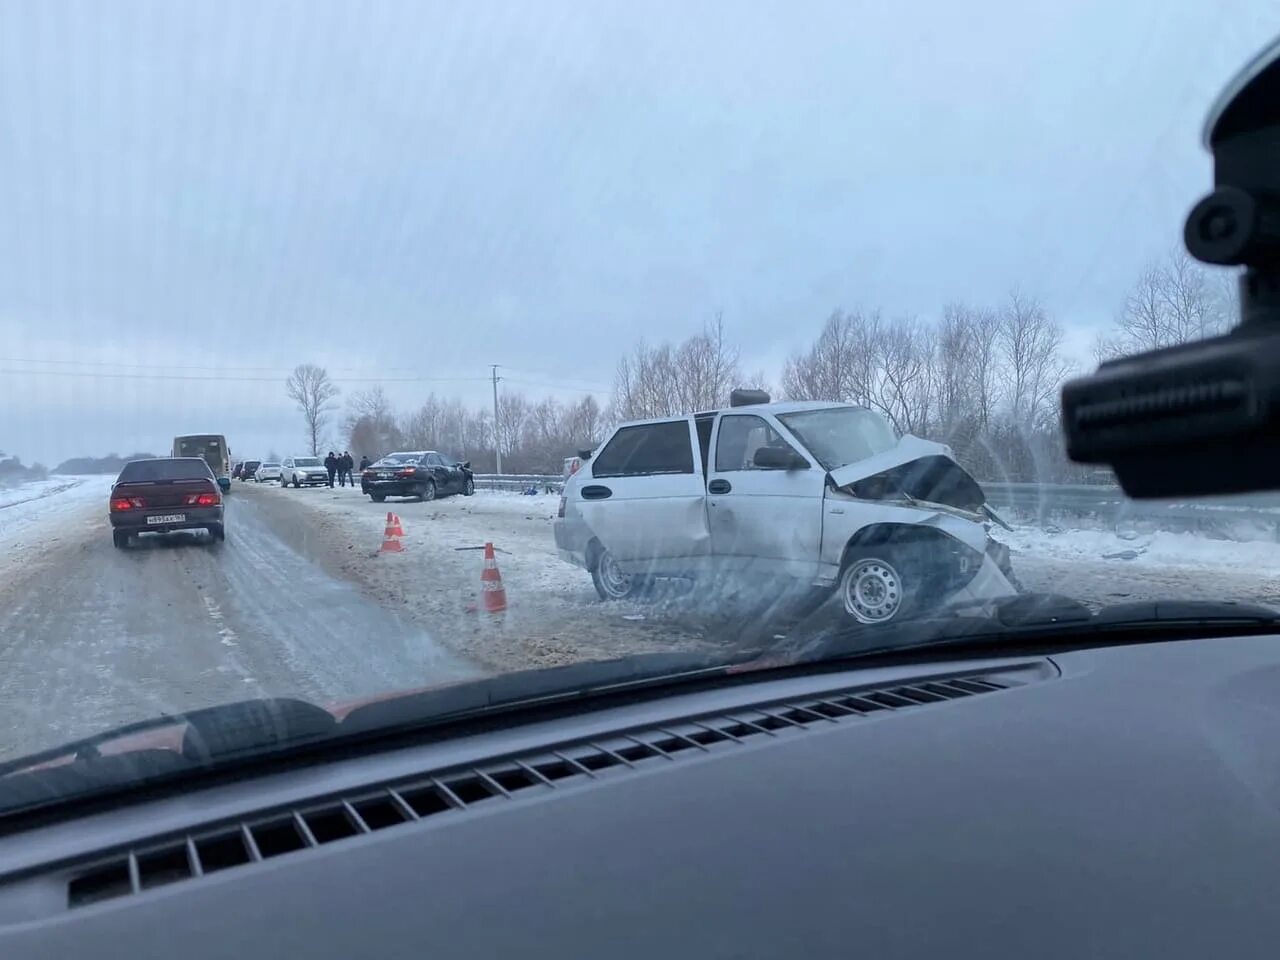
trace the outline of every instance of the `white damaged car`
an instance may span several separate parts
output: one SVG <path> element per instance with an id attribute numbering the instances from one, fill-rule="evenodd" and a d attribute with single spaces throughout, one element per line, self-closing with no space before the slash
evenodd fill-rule
<path id="1" fill-rule="evenodd" d="M 947 446 L 910 436 L 898 437 L 883 416 L 860 406 L 822 402 L 770 403 L 755 391 L 736 391 L 731 409 L 619 425 L 567 481 L 554 530 L 560 558 L 589 570 L 601 599 L 614 600 L 634 595 L 653 578 L 685 578 L 700 582 L 787 580 L 835 591 L 849 616 L 861 624 L 883 623 L 948 604 L 1016 594 L 1007 548 L 987 536 L 992 515 L 979 484 L 955 462 Z"/>

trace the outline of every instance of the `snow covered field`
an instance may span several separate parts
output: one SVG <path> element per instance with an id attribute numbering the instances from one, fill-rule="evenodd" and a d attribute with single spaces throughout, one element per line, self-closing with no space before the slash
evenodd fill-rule
<path id="1" fill-rule="evenodd" d="M 109 476 L 59 477 L 0 489 L 0 588 L 13 570 L 31 570 L 53 563 L 59 554 L 58 548 L 78 541 L 85 530 L 105 518 L 107 497 L 114 478 Z"/>

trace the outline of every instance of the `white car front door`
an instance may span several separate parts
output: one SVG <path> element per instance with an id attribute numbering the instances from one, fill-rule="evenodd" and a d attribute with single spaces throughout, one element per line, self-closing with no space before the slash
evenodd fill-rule
<path id="1" fill-rule="evenodd" d="M 763 416 L 745 413 L 724 413 L 718 418 L 708 463 L 707 510 L 713 556 L 722 568 L 802 578 L 816 577 L 820 567 L 820 559 L 825 471 L 807 454 L 790 442 Z M 756 460 L 769 461 L 768 450 L 776 451 L 774 459 L 795 458 L 791 467 L 761 465 Z"/>
<path id="2" fill-rule="evenodd" d="M 583 475 L 579 492 L 581 515 L 593 534 L 627 572 L 674 575 L 696 571 L 709 555 L 710 536 L 707 526 L 705 503 L 706 494 L 693 419 L 683 418 L 621 426 L 582 471 Z"/>

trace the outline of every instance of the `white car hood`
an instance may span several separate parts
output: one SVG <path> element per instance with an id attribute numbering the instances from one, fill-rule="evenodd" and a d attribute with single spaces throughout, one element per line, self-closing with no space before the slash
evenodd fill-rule
<path id="1" fill-rule="evenodd" d="M 985 502 L 985 496 L 976 480 L 955 461 L 950 448 L 945 445 L 905 434 L 892 449 L 829 472 L 836 488 L 845 488 L 858 481 L 890 471 L 898 472 L 897 483 L 906 495 L 903 499 L 962 509 L 967 512 L 975 510 Z M 900 471 L 895 469 L 915 463 L 920 469 Z"/>
<path id="2" fill-rule="evenodd" d="M 830 471 L 830 475 L 837 486 L 843 486 L 874 475 L 894 467 L 928 456 L 943 456 L 954 459 L 950 448 L 945 445 L 905 434 L 894 447 L 881 453 L 846 465 Z"/>

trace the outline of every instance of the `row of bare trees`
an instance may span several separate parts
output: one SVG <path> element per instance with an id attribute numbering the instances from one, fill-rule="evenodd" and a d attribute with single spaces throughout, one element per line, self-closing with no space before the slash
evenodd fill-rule
<path id="1" fill-rule="evenodd" d="M 356 457 L 367 455 L 374 458 L 396 449 L 435 449 L 470 462 L 478 472 L 492 471 L 495 465 L 493 415 L 486 409 L 469 407 L 459 399 L 430 394 L 418 408 L 398 417 L 381 387 L 350 394 L 343 426 L 347 447 Z M 534 401 L 520 393 L 506 392 L 499 399 L 498 414 L 504 471 L 516 473 L 559 473 L 565 457 L 598 441 L 604 426 L 602 410 L 594 397 L 589 395 L 570 404 L 550 397 Z"/>
<path id="2" fill-rule="evenodd" d="M 788 359 L 781 385 L 787 398 L 842 401 L 859 404 L 881 412 L 898 431 L 949 443 L 970 468 L 984 477 L 1013 476 L 1033 472 L 1043 477 L 1045 452 L 1038 449 L 1037 438 L 1054 430 L 1056 390 L 1070 369 L 1062 351 L 1063 331 L 1035 299 L 1015 290 L 1002 305 L 990 308 L 954 303 L 947 306 L 936 324 L 911 318 L 888 321 L 879 313 L 837 311 L 830 316 L 812 346 Z"/>
<path id="3" fill-rule="evenodd" d="M 722 315 L 718 314 L 699 333 L 678 344 L 662 343 L 652 346 L 641 340 L 630 353 L 620 359 L 616 367 L 610 415 L 611 419 L 626 420 L 654 418 L 716 408 L 726 401 L 731 390 L 736 387 L 767 387 L 763 373 L 743 377 L 739 351 L 727 343 Z"/>
<path id="4" fill-rule="evenodd" d="M 1057 416 L 1057 391 L 1074 368 L 1064 350 L 1064 329 L 1035 297 L 1016 289 L 996 305 L 947 304 L 937 319 L 887 318 L 878 311 L 837 310 L 829 316 L 811 344 L 788 359 L 781 374 L 781 394 L 787 398 L 853 402 L 881 412 L 898 431 L 946 442 L 973 473 L 984 479 L 1063 481 L 1087 479 L 1087 473 L 1064 460 Z M 637 344 L 617 362 L 610 405 L 603 409 L 593 395 L 572 403 L 508 392 L 499 397 L 497 432 L 505 470 L 522 473 L 558 472 L 565 456 L 596 443 L 616 421 L 676 415 L 724 406 L 734 386 L 768 387 L 763 373 L 743 376 L 739 350 L 729 342 L 722 316 L 716 315 L 701 331 L 679 343 Z M 1096 339 L 1097 359 L 1198 339 L 1224 330 L 1236 311 L 1228 282 L 1178 253 L 1146 268 L 1123 303 L 1112 331 Z M 431 393 L 415 411 L 397 413 L 380 386 L 350 394 L 341 428 L 347 450 L 373 458 L 394 449 L 438 449 L 471 461 L 478 471 L 494 469 L 495 426 L 492 411 Z M 323 368 L 302 364 L 289 379 L 288 392 L 304 416 L 308 441 L 318 453 L 335 409 L 338 390 Z"/>
<path id="5" fill-rule="evenodd" d="M 1100 362 L 1120 355 L 1158 349 L 1223 333 L 1238 317 L 1238 301 L 1232 273 L 1207 270 L 1179 251 L 1147 266 L 1127 296 L 1112 331 L 1096 338 L 1094 356 Z"/>

